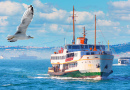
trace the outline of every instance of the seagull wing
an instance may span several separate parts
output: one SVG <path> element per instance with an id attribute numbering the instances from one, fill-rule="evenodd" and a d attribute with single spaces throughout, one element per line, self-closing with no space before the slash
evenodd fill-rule
<path id="1" fill-rule="evenodd" d="M 15 35 L 18 34 L 26 34 L 26 31 L 28 26 L 32 20 L 34 12 L 33 9 L 34 8 L 30 5 L 26 11 L 25 11 L 21 20 L 21 24 L 18 26 L 17 31 L 15 34 Z"/>

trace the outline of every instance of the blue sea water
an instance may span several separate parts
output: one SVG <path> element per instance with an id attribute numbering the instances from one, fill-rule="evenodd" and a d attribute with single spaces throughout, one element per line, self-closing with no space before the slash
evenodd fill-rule
<path id="1" fill-rule="evenodd" d="M 51 66 L 49 58 L 48 60 L 1 60 L 0 63 L 0 90 L 84 90 L 88 89 L 108 90 L 130 90 L 130 66 L 120 66 L 116 64 L 118 60 L 114 60 L 113 71 L 114 71 L 107 79 L 103 80 L 79 80 L 75 79 L 59 78 L 53 78 L 51 77 L 47 74 L 48 68 L 49 67 Z"/>

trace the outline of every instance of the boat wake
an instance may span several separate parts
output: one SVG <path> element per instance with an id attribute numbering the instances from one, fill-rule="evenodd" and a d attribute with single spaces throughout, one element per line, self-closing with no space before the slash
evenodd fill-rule
<path id="1" fill-rule="evenodd" d="M 79 78 L 67 77 L 63 77 L 53 76 L 49 76 L 49 74 L 36 74 L 39 75 L 44 75 L 42 76 L 33 77 L 29 76 L 28 78 L 39 79 L 52 79 L 65 80 L 101 80 L 101 77 L 89 78 L 90 77 L 83 78 Z"/>
<path id="2" fill-rule="evenodd" d="M 28 78 L 39 78 L 37 79 L 46 78 L 50 78 L 49 75 L 50 74 L 37 74 L 37 76 L 36 77 L 28 76 Z"/>
<path id="3" fill-rule="evenodd" d="M 52 79 L 65 80 L 82 80 L 80 81 L 85 80 L 101 80 L 101 77 L 89 78 L 90 77 L 82 78 L 77 78 L 71 77 L 67 77 L 53 76 L 49 76 L 49 74 L 36 74 L 39 75 L 44 75 L 42 76 L 33 77 L 29 77 L 27 78 L 32 78 L 37 79 L 35 78 L 40 79 Z"/>
<path id="4" fill-rule="evenodd" d="M 87 78 L 89 77 L 85 78 L 79 78 L 67 77 L 51 77 L 49 78 L 54 79 L 67 80 L 100 80 L 100 77 L 92 78 Z"/>
<path id="5" fill-rule="evenodd" d="M 27 77 L 30 78 L 37 79 L 35 78 L 40 79 L 52 79 L 65 80 L 96 80 L 107 79 L 105 77 L 101 78 L 102 77 L 98 76 L 94 78 L 87 77 L 83 78 L 77 77 L 79 78 L 73 77 L 65 77 L 55 76 L 51 76 L 48 74 L 37 74 L 37 76 L 35 77 L 30 77 L 32 76 Z"/>
<path id="6" fill-rule="evenodd" d="M 39 79 L 43 79 L 41 78 L 45 79 L 49 79 L 49 77 L 30 77 L 36 79 L 36 78 Z"/>

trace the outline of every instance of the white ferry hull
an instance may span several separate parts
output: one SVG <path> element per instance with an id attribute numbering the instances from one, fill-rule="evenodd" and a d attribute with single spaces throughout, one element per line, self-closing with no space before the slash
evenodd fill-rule
<path id="1" fill-rule="evenodd" d="M 98 77 L 100 79 L 106 78 L 108 76 L 113 72 L 112 69 L 113 56 L 114 57 L 113 55 L 85 55 L 79 60 L 74 60 L 77 61 L 77 67 L 75 68 L 76 67 L 68 68 L 70 69 L 63 71 L 65 72 L 58 72 L 48 71 L 49 74 L 55 76 L 71 77 L 82 78 L 96 78 Z"/>

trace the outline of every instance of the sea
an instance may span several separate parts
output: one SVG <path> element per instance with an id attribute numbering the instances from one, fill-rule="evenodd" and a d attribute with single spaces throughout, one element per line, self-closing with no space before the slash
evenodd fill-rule
<path id="1" fill-rule="evenodd" d="M 49 58 L 44 60 L 0 60 L 0 90 L 130 90 L 130 65 L 119 65 L 117 64 L 118 62 L 116 58 L 113 62 L 113 73 L 107 78 L 103 80 L 82 79 L 71 78 L 63 77 L 64 78 L 58 77 L 51 77 L 47 74 L 48 70 L 48 66 L 49 68 L 51 66 Z"/>

